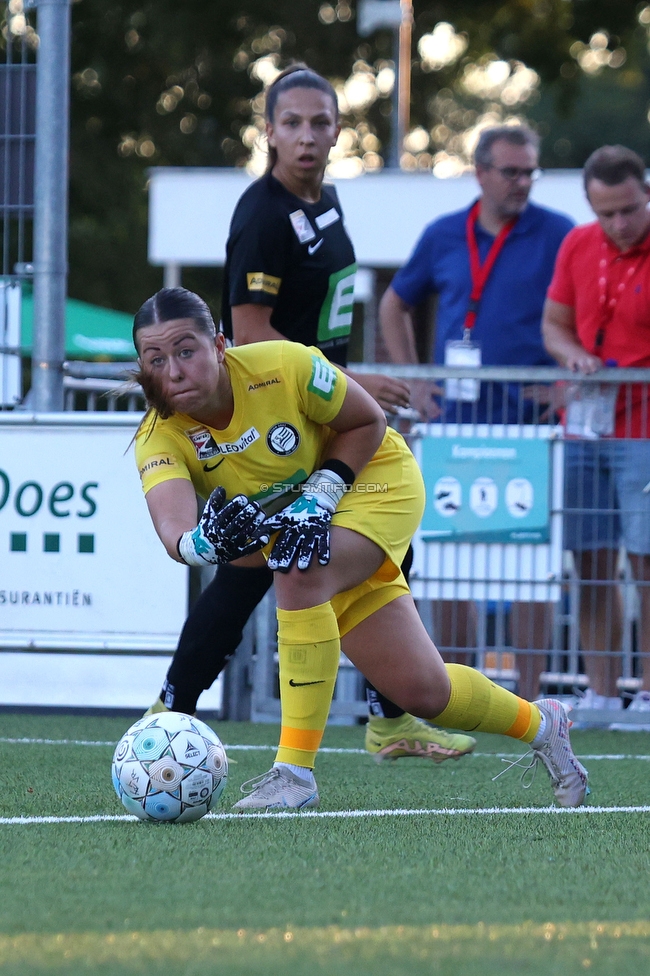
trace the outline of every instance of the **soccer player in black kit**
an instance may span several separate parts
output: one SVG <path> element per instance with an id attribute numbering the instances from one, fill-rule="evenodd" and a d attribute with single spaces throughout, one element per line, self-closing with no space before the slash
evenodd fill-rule
<path id="1" fill-rule="evenodd" d="M 340 132 L 336 94 L 329 82 L 303 64 L 295 64 L 280 74 L 265 93 L 269 158 L 267 173 L 244 192 L 233 214 L 227 246 L 222 309 L 222 331 L 236 346 L 267 340 L 286 339 L 318 347 L 331 362 L 345 368 L 352 320 L 355 258 L 335 189 L 322 183 L 328 155 Z M 170 709 L 193 714 L 201 692 L 210 687 L 238 647 L 247 621 L 272 584 L 272 574 L 259 553 L 219 566 L 212 582 L 206 587 L 187 618 L 159 698 L 148 712 Z M 369 685 L 367 692 L 370 713 L 366 731 L 366 749 L 379 760 L 421 755 L 438 762 L 473 751 L 475 739 L 433 727 L 405 712 Z M 404 382 L 380 375 L 353 376 L 388 412 L 409 404 L 409 388 Z M 411 559 L 408 553 L 402 568 L 407 578 Z"/>

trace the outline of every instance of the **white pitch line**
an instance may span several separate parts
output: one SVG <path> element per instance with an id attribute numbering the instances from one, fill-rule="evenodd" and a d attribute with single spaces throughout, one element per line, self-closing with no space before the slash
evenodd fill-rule
<path id="1" fill-rule="evenodd" d="M 254 814 L 220 813 L 208 813 L 204 819 L 222 821 L 250 819 L 343 819 L 354 818 L 412 816 L 478 816 L 541 814 L 579 814 L 588 815 L 608 813 L 650 813 L 650 805 L 642 806 L 584 806 L 576 808 L 565 808 L 553 806 L 541 807 L 442 808 L 436 809 L 382 809 L 366 810 L 270 812 Z M 0 818 L 0 825 L 10 826 L 56 824 L 63 823 L 140 822 L 136 817 L 129 815 L 93 815 L 84 817 L 80 816 L 60 817 L 51 816 L 41 817 L 18 817 Z"/>
<path id="2" fill-rule="evenodd" d="M 592 754 L 576 754 L 579 758 L 587 761 L 610 760 L 616 761 L 625 760 L 631 760 L 650 761 L 650 755 L 640 754 Z"/>
<path id="3" fill-rule="evenodd" d="M 13 744 L 33 744 L 56 745 L 93 746 L 109 746 L 114 747 L 118 743 L 111 741 L 99 741 L 81 740 L 59 739 L 37 738 L 20 738 L 0 737 L 0 743 Z"/>
<path id="4" fill-rule="evenodd" d="M 235 744 L 234 745 L 224 744 L 225 751 L 277 751 L 277 745 L 257 745 Z M 321 747 L 318 753 L 343 754 L 352 754 L 367 755 L 366 750 L 357 748 L 343 748 Z"/>
<path id="5" fill-rule="evenodd" d="M 118 741 L 102 741 L 63 739 L 33 738 L 21 737 L 23 738 L 0 737 L 0 744 L 12 744 L 63 745 L 100 747 L 115 747 Z M 230 751 L 269 751 L 278 750 L 276 745 L 224 744 L 224 748 Z M 366 749 L 321 747 L 320 752 L 325 753 L 354 754 L 366 754 Z"/>
<path id="6" fill-rule="evenodd" d="M 114 748 L 118 742 L 112 741 L 103 741 L 37 738 L 16 738 L 0 737 L 0 744 L 72 745 L 72 746 L 109 747 Z M 650 754 L 577 754 L 578 758 L 588 761 L 608 760 L 613 761 L 629 760 L 650 761 Z M 238 744 L 223 744 L 227 752 L 238 751 L 276 751 L 278 746 L 272 745 Z M 328 754 L 369 755 L 365 749 L 353 748 L 320 747 L 319 754 Z M 496 752 L 492 753 L 474 752 L 464 758 L 494 758 L 513 759 L 520 758 L 524 753 L 514 753 Z"/>

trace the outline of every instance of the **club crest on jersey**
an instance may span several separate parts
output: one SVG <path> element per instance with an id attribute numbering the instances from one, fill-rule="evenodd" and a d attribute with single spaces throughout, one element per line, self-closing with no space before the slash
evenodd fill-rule
<path id="1" fill-rule="evenodd" d="M 203 461 L 218 455 L 220 451 L 209 430 L 203 427 L 196 427 L 185 431 L 186 435 L 191 441 L 195 449 L 196 454 L 198 461 Z"/>
<path id="2" fill-rule="evenodd" d="M 300 243 L 306 243 L 312 240 L 316 237 L 316 233 L 310 223 L 303 210 L 299 209 L 289 214 L 290 220 L 297 237 Z"/>
<path id="3" fill-rule="evenodd" d="M 279 422 L 269 429 L 266 439 L 267 446 L 271 452 L 279 456 L 288 456 L 296 451 L 300 443 L 300 435 L 297 429 L 293 425 L 283 422 Z"/>

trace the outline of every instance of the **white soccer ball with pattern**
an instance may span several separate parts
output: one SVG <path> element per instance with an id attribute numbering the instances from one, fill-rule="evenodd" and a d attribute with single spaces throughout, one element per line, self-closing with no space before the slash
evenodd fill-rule
<path id="1" fill-rule="evenodd" d="M 153 822 L 190 822 L 202 818 L 219 799 L 227 783 L 228 763 L 224 747 L 215 732 L 199 719 L 179 712 L 166 712 L 144 717 L 130 727 L 117 745 L 113 756 L 112 771 L 113 785 L 126 810 L 142 820 Z"/>

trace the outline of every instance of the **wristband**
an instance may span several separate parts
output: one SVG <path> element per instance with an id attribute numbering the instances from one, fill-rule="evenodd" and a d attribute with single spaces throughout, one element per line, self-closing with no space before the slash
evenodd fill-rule
<path id="1" fill-rule="evenodd" d="M 207 561 L 200 556 L 196 551 L 193 534 L 197 530 L 191 530 L 182 534 L 177 543 L 177 551 L 183 562 L 190 566 L 198 566 L 202 567 L 208 565 Z"/>
<path id="2" fill-rule="evenodd" d="M 344 482 L 348 488 L 352 486 L 356 477 L 352 469 L 344 462 L 338 459 L 333 458 L 325 461 L 321 464 L 320 470 L 326 470 L 331 471 L 338 475 Z"/>
<path id="3" fill-rule="evenodd" d="M 331 469 L 319 469 L 312 474 L 302 487 L 302 493 L 314 496 L 320 506 L 331 514 L 335 511 L 348 486 L 342 477 Z"/>

